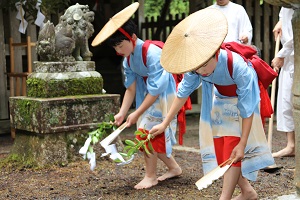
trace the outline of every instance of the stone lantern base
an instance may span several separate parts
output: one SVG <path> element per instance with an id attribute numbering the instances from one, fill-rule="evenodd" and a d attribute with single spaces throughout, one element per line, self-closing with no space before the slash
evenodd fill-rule
<path id="1" fill-rule="evenodd" d="M 65 164 L 77 156 L 79 151 L 87 137 L 87 133 L 92 130 L 97 128 L 98 124 L 103 121 L 106 114 L 114 114 L 118 112 L 120 95 L 108 94 L 102 95 L 93 95 L 73 96 L 53 98 L 10 97 L 10 103 L 11 125 L 16 131 L 16 136 L 12 151 L 12 156 L 17 160 L 22 162 L 21 164 L 26 166 L 31 165 L 39 167 L 56 163 L 61 164 Z"/>
<path id="2" fill-rule="evenodd" d="M 120 104 L 120 95 L 116 94 L 102 94 L 103 84 L 103 80 L 101 74 L 95 71 L 95 63 L 91 61 L 77 61 L 75 62 L 34 62 L 33 72 L 28 76 L 27 83 L 27 96 L 10 97 L 9 101 L 10 107 L 10 115 L 12 134 L 15 132 L 15 139 L 10 158 L 24 166 L 36 166 L 40 167 L 53 164 L 65 164 L 75 157 L 88 136 L 87 133 L 96 129 L 98 125 L 105 120 L 105 116 L 109 114 L 117 114 Z"/>

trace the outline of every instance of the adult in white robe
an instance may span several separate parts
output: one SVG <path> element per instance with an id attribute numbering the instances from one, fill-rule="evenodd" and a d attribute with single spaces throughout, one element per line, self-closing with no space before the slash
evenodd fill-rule
<path id="1" fill-rule="evenodd" d="M 250 46 L 252 39 L 252 31 L 253 29 L 249 18 L 248 15 L 243 6 L 240 5 L 232 2 L 228 0 L 217 0 L 216 3 L 209 7 L 215 8 L 219 10 L 226 16 L 228 23 L 228 33 L 224 41 L 225 42 L 233 42 L 231 41 L 239 42 L 245 44 L 249 44 Z"/>
<path id="2" fill-rule="evenodd" d="M 282 49 L 278 52 L 276 56 L 272 61 L 272 65 L 277 72 L 280 68 L 277 102 L 277 109 L 276 113 L 277 119 L 277 130 L 286 134 L 287 138 L 287 146 L 283 149 L 277 152 L 272 154 L 274 157 L 295 156 L 295 129 L 293 116 L 292 91 L 293 80 L 294 72 L 294 52 L 293 33 L 291 20 L 294 12 L 294 10 L 290 8 L 281 8 L 279 15 L 279 21 L 273 30 L 275 39 L 279 33 L 281 36 Z"/>

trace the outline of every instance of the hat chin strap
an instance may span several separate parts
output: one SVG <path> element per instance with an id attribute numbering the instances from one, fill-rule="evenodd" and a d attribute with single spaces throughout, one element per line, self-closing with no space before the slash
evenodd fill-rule
<path id="1" fill-rule="evenodd" d="M 118 28 L 119 31 L 124 35 L 133 43 L 133 47 L 135 47 L 135 42 L 129 34 L 122 28 Z"/>

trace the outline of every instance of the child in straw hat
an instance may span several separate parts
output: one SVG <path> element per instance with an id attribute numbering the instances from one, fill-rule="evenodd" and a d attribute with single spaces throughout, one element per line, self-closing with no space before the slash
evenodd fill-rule
<path id="1" fill-rule="evenodd" d="M 185 73 L 184 78 L 178 86 L 177 96 L 172 104 L 171 109 L 162 123 L 153 127 L 149 133 L 157 138 L 169 124 L 177 112 L 185 102 L 188 96 L 202 84 L 202 102 L 199 131 L 200 151 L 202 159 L 204 174 L 206 174 L 228 159 L 230 159 L 235 163 L 224 173 L 222 192 L 220 198 L 222 200 L 230 200 L 237 184 L 241 189 L 241 194 L 235 198 L 236 200 L 257 199 L 258 196 L 248 180 L 255 181 L 258 173 L 258 170 L 274 164 L 274 160 L 268 147 L 260 116 L 259 106 L 260 98 L 257 75 L 250 63 L 244 61 L 242 57 L 232 51 L 233 61 L 233 72 L 232 77 L 229 73 L 227 63 L 228 55 L 225 50 L 219 49 L 227 33 L 227 24 L 226 17 L 216 9 L 208 8 L 196 12 L 192 14 L 175 26 L 172 32 L 167 39 L 162 52 L 161 61 L 163 67 L 168 71 L 172 73 Z M 216 89 L 215 84 L 226 86 L 234 84 L 238 87 L 232 96 L 225 92 L 233 92 L 226 90 L 222 93 Z"/>
<path id="2" fill-rule="evenodd" d="M 144 128 L 147 133 L 154 125 L 160 124 L 170 108 L 171 103 L 175 97 L 176 93 L 176 88 L 175 81 L 172 75 L 164 70 L 160 63 L 160 58 L 162 49 L 154 45 L 150 45 L 147 54 L 147 66 L 144 65 L 142 57 L 142 46 L 144 42 L 136 36 L 136 26 L 133 21 L 129 19 L 137 8 L 138 3 L 135 3 L 116 14 L 111 20 L 118 19 L 125 22 L 114 30 L 108 29 L 113 33 L 107 38 L 107 43 L 115 49 L 118 54 L 124 56 L 123 64 L 125 79 L 124 83 L 126 90 L 122 104 L 119 112 L 114 116 L 116 125 L 120 125 L 123 122 L 135 98 L 136 102 L 136 110 L 127 117 L 126 122 L 128 127 L 136 123 L 139 130 Z M 172 155 L 172 147 L 176 142 L 175 136 L 177 124 L 176 117 L 173 117 L 170 121 L 170 125 L 158 136 L 150 141 L 154 150 L 150 155 L 145 154 L 146 173 L 142 181 L 133 187 L 136 189 L 143 189 L 151 187 L 166 179 L 180 175 L 182 171 Z M 157 159 L 162 160 L 168 168 L 168 172 L 157 178 Z M 91 45 L 96 45 L 100 43 L 102 39 L 98 40 L 103 36 L 101 34 L 106 32 L 107 24 L 100 32 Z M 136 139 L 141 139 L 138 135 Z"/>

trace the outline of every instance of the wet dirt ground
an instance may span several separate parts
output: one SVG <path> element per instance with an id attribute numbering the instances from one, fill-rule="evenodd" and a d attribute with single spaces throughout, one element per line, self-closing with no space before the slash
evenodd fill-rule
<path id="1" fill-rule="evenodd" d="M 195 114 L 190 114 L 186 116 L 187 124 L 187 132 L 184 136 L 184 146 L 175 145 L 173 155 L 183 170 L 182 176 L 161 182 L 157 185 L 149 189 L 141 190 L 135 190 L 133 187 L 144 177 L 145 169 L 142 154 L 138 154 L 135 158 L 132 163 L 122 166 L 118 166 L 108 158 L 97 155 L 97 165 L 94 171 L 90 171 L 88 161 L 78 158 L 78 160 L 63 167 L 59 166 L 54 166 L 50 168 L 37 170 L 31 169 L 10 169 L 2 168 L 0 176 L 0 199 L 59 199 L 63 200 L 80 199 L 108 199 L 135 200 L 140 199 L 187 200 L 199 199 L 204 200 L 217 200 L 220 194 L 222 185 L 222 178 L 216 181 L 206 189 L 199 191 L 194 183 L 203 176 L 198 140 L 199 115 Z M 294 179 L 294 174 L 295 166 L 294 157 L 275 158 L 277 166 L 281 166 L 282 168 L 271 173 L 260 170 L 257 181 L 251 183 L 258 194 L 260 199 L 276 199 L 276 197 L 289 194 L 295 192 Z M 9 134 L 0 134 L 0 159 L 5 158 L 9 153 L 12 143 Z M 286 145 L 285 134 L 276 132 L 276 124 L 274 124 L 273 142 L 272 145 L 273 151 L 278 151 Z M 134 127 L 123 130 L 121 140 L 133 138 Z M 162 162 L 158 162 L 157 174 L 161 175 L 167 171 Z M 236 188 L 234 196 L 239 195 L 239 188 Z"/>

